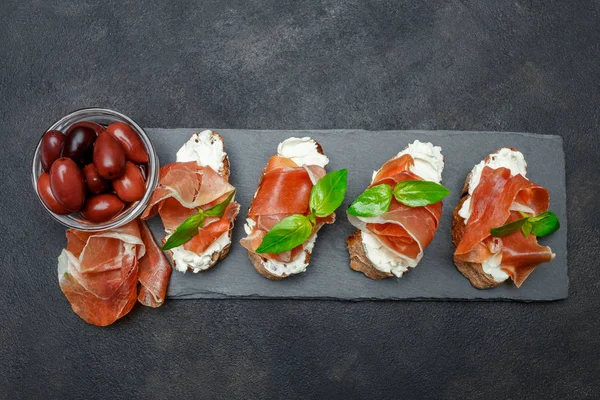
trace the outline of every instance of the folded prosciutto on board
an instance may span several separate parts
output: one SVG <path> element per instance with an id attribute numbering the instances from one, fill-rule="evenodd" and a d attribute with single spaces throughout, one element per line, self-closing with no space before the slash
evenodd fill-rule
<path id="1" fill-rule="evenodd" d="M 231 243 L 231 233 L 235 219 L 239 211 L 239 204 L 234 201 L 235 189 L 229 182 L 230 169 L 228 156 L 224 149 L 223 139 L 218 133 L 207 130 L 192 135 L 177 153 L 177 161 L 161 167 L 158 186 L 153 193 L 148 206 L 142 215 L 141 219 L 148 219 L 158 214 L 161 218 L 166 232 L 162 247 L 170 257 L 175 269 L 182 272 L 190 271 L 196 273 L 208 270 L 228 254 Z"/>
<path id="2" fill-rule="evenodd" d="M 154 241 L 146 224 L 142 221 L 135 220 L 121 227 L 101 232 L 85 232 L 72 229 L 66 230 L 67 246 L 58 258 L 58 276 L 61 289 L 71 304 L 73 311 L 88 323 L 99 326 L 105 326 L 111 324 L 128 313 L 137 301 L 147 306 L 158 307 L 164 302 L 171 272 L 168 262 Z M 138 294 L 138 281 L 140 289 Z"/>
<path id="3" fill-rule="evenodd" d="M 332 224 L 335 220 L 335 212 L 345 197 L 347 181 L 347 169 L 326 173 L 325 166 L 330 162 L 319 143 L 309 137 L 299 138 L 291 137 L 278 144 L 277 154 L 271 157 L 263 171 L 253 200 L 249 210 L 245 228 L 247 236 L 241 240 L 241 245 L 247 249 L 249 258 L 258 272 L 268 279 L 279 280 L 306 271 L 319 230 L 325 224 Z"/>
<path id="4" fill-rule="evenodd" d="M 510 279 L 519 288 L 538 265 L 552 260 L 554 255 L 549 247 L 539 245 L 536 238 L 551 234 L 559 228 L 559 222 L 555 215 L 549 211 L 549 194 L 547 189 L 526 179 L 527 167 L 523 154 L 512 148 L 501 148 L 474 167 L 465 182 L 461 199 L 453 214 L 452 236 L 455 247 L 454 262 L 459 271 L 468 278 L 473 286 L 480 289 L 493 288 Z"/>
<path id="5" fill-rule="evenodd" d="M 430 143 L 422 143 L 417 140 L 384 164 L 379 170 L 374 172 L 370 186 L 354 200 L 347 212 L 349 221 L 358 229 L 347 240 L 348 249 L 350 254 L 350 267 L 372 279 L 378 280 L 395 276 L 399 278 L 410 269 L 416 267 L 423 256 L 425 248 L 431 243 L 438 228 L 442 209 L 442 199 L 449 194 L 448 190 L 440 185 L 444 163 L 441 148 Z"/>

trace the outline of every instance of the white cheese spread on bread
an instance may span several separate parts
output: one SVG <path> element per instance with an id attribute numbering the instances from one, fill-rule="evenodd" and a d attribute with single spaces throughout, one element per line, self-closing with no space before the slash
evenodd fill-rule
<path id="1" fill-rule="evenodd" d="M 178 151 L 176 157 L 176 162 L 185 162 L 194 161 L 201 166 L 209 166 L 219 174 L 223 174 L 225 156 L 224 145 L 220 137 L 209 130 L 205 130 L 199 133 L 194 133 L 190 138 Z"/>
<path id="2" fill-rule="evenodd" d="M 291 137 L 280 143 L 277 150 L 279 156 L 288 158 L 295 162 L 298 166 L 311 165 L 316 165 L 322 167 L 324 167 L 330 162 L 327 156 L 318 152 L 317 147 L 317 143 L 312 139 L 308 137 L 299 138 Z"/>

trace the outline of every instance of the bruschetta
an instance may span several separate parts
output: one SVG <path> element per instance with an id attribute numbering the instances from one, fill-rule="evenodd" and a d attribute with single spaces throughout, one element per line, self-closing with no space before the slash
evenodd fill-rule
<path id="1" fill-rule="evenodd" d="M 552 260 L 554 255 L 550 247 L 538 245 L 537 237 L 551 233 L 559 227 L 558 220 L 549 210 L 549 194 L 547 189 L 527 179 L 527 165 L 521 152 L 513 148 L 504 147 L 494 152 L 474 167 L 467 177 L 462 192 L 461 199 L 453 213 L 452 237 L 455 247 L 454 262 L 458 270 L 478 289 L 486 289 L 495 287 L 510 279 L 519 288 L 538 265 Z"/>
<path id="2" fill-rule="evenodd" d="M 222 137 L 216 132 L 207 130 L 193 134 L 177 153 L 177 161 L 161 167 L 158 187 L 154 191 L 148 206 L 142 215 L 142 219 L 148 219 L 159 214 L 165 229 L 165 237 L 162 242 L 163 248 L 167 253 L 175 269 L 182 272 L 190 271 L 196 273 L 208 270 L 228 254 L 231 244 L 231 234 L 240 205 L 234 200 L 235 189 L 229 182 L 230 166 Z"/>
<path id="3" fill-rule="evenodd" d="M 318 232 L 324 224 L 332 224 L 335 220 L 335 210 L 342 202 L 346 192 L 347 170 L 341 170 L 326 174 L 325 166 L 330 162 L 320 144 L 308 137 L 302 138 L 289 138 L 278 145 L 277 154 L 271 157 L 263 171 L 248 214 L 245 229 L 247 236 L 241 240 L 241 245 L 247 249 L 249 258 L 259 274 L 271 280 L 280 280 L 304 272 L 309 264 Z"/>
<path id="4" fill-rule="evenodd" d="M 438 228 L 442 209 L 442 199 L 450 192 L 440 185 L 444 164 L 441 148 L 430 143 L 422 143 L 417 140 L 389 160 L 378 170 L 374 172 L 370 185 L 352 204 L 347 212 L 349 220 L 357 229 L 347 240 L 351 268 L 375 280 L 393 277 L 401 277 L 420 262 L 426 247 L 431 243 Z"/>

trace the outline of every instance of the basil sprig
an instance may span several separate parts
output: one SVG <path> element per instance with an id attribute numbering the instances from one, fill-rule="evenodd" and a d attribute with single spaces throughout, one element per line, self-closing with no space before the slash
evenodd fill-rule
<path id="1" fill-rule="evenodd" d="M 410 207 L 415 207 L 424 206 L 438 202 L 447 196 L 450 192 L 447 188 L 434 182 L 421 180 L 406 180 L 396 184 L 394 188 L 386 184 L 377 185 L 369 188 L 356 198 L 347 211 L 351 215 L 362 217 L 374 217 L 382 214 L 388 211 L 392 200 L 392 196 L 399 202 Z"/>
<path id="2" fill-rule="evenodd" d="M 316 217 L 325 217 L 333 213 L 342 203 L 345 197 L 347 186 L 347 170 L 343 169 L 328 173 L 315 184 L 312 189 L 309 202 L 310 212 L 308 216 L 297 214 L 286 217 L 272 227 L 264 237 L 260 245 L 256 250 L 256 253 L 267 253 L 276 254 L 290 250 L 304 243 L 310 236 L 316 223 Z"/>
<path id="3" fill-rule="evenodd" d="M 527 239 L 531 233 L 532 234 L 538 237 L 543 237 L 552 234 L 560 228 L 560 224 L 558 219 L 555 214 L 550 211 L 546 211 L 537 216 L 531 217 L 521 212 L 523 218 L 518 220 L 513 221 L 500 227 L 494 228 L 490 230 L 492 236 L 498 237 L 507 236 L 520 230 Z"/>
<path id="4" fill-rule="evenodd" d="M 421 180 L 406 180 L 396 184 L 393 193 L 396 200 L 410 207 L 415 207 L 424 206 L 438 202 L 450 194 L 450 190 L 439 184 L 434 182 Z"/>
<path id="5" fill-rule="evenodd" d="M 370 217 L 380 215 L 388 211 L 392 200 L 392 187 L 386 184 L 381 184 L 367 189 L 362 194 L 357 197 L 348 209 L 348 213 L 355 216 Z"/>
<path id="6" fill-rule="evenodd" d="M 256 251 L 258 253 L 274 253 L 274 254 L 293 249 L 303 243 L 310 236 L 313 226 L 311 222 L 305 215 L 295 214 L 283 219 L 272 228 L 265 236 Z"/>
<path id="7" fill-rule="evenodd" d="M 183 223 L 178 226 L 176 230 L 168 239 L 161 249 L 165 251 L 181 245 L 191 240 L 194 236 L 198 234 L 199 230 L 204 224 L 205 217 L 222 217 L 225 211 L 235 195 L 235 189 L 224 201 L 206 210 L 198 209 L 198 213 L 192 215 L 186 219 Z"/>

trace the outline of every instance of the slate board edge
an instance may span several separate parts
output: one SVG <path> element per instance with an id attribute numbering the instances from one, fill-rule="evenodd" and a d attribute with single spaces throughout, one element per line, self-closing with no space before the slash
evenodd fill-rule
<path id="1" fill-rule="evenodd" d="M 500 131 L 480 131 L 458 130 L 372 130 L 354 129 L 350 128 L 346 129 L 342 128 L 338 129 L 295 129 L 285 130 L 291 133 L 297 132 L 305 132 L 333 134 L 346 132 L 350 131 L 358 133 L 362 132 L 367 133 L 390 132 L 418 134 L 429 135 L 448 134 L 452 135 L 455 134 L 459 135 L 464 134 L 505 134 L 518 135 L 526 137 L 532 137 L 538 139 L 551 140 L 556 141 L 563 145 L 563 138 L 558 135 L 543 134 L 524 132 Z M 159 127 L 147 127 L 143 128 L 158 131 L 168 131 L 178 129 L 195 130 L 198 132 L 209 129 L 218 132 L 221 130 L 225 130 L 229 131 L 234 130 L 270 132 L 280 132 L 284 130 L 266 129 L 238 128 L 223 128 L 219 129 L 213 128 L 175 127 L 165 128 Z"/>

